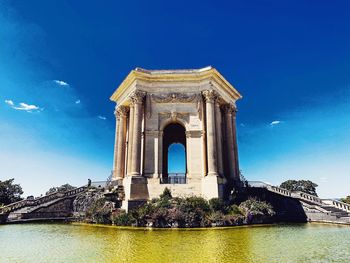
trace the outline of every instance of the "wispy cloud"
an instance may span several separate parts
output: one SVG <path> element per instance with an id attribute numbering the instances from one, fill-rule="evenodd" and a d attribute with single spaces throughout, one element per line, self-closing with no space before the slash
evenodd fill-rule
<path id="1" fill-rule="evenodd" d="M 61 86 L 68 86 L 70 85 L 66 82 L 61 80 L 54 80 L 55 83 Z"/>
<path id="2" fill-rule="evenodd" d="M 102 120 L 106 120 L 107 118 L 104 116 L 99 115 L 98 118 Z"/>
<path id="3" fill-rule="evenodd" d="M 22 102 L 20 103 L 16 106 L 14 102 L 11 100 L 5 100 L 5 103 L 11 107 L 12 108 L 16 110 L 23 110 L 28 112 L 37 111 L 42 111 L 42 109 L 38 106 L 29 104 Z"/>
<path id="4" fill-rule="evenodd" d="M 79 99 L 75 101 L 75 104 L 80 104 L 81 102 Z"/>
<path id="5" fill-rule="evenodd" d="M 271 126 L 275 126 L 281 124 L 281 121 L 277 120 L 275 120 L 271 122 L 270 125 Z"/>
<path id="6" fill-rule="evenodd" d="M 12 100 L 5 100 L 5 103 L 11 106 L 14 106 L 14 104 Z"/>

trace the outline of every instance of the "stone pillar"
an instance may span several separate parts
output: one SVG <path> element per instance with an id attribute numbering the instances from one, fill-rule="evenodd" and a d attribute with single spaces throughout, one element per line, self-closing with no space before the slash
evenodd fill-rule
<path id="1" fill-rule="evenodd" d="M 227 157 L 227 163 L 229 175 L 229 177 L 232 181 L 235 180 L 235 169 L 234 148 L 234 141 L 233 134 L 232 129 L 233 131 L 232 122 L 232 114 L 235 110 L 235 107 L 231 104 L 227 104 L 224 108 L 225 112 L 226 132 L 225 131 L 226 139 L 226 147 L 228 156 Z"/>
<path id="2" fill-rule="evenodd" d="M 131 167 L 132 153 L 133 131 L 134 110 L 134 105 L 131 101 L 130 106 L 129 119 L 128 136 L 128 144 L 127 161 L 127 174 L 130 175 L 131 173 Z"/>
<path id="3" fill-rule="evenodd" d="M 117 160 L 118 142 L 119 137 L 118 134 L 119 128 L 119 124 L 117 112 L 117 105 L 115 108 L 114 114 L 116 119 L 115 130 L 115 137 L 114 152 L 113 167 L 113 171 L 112 180 L 115 180 L 116 176 L 116 170 Z"/>
<path id="4" fill-rule="evenodd" d="M 213 90 L 207 90 L 203 92 L 203 93 L 206 104 L 206 125 L 207 147 L 207 152 L 208 176 L 216 176 L 218 175 L 217 164 L 217 159 L 216 140 L 215 117 L 215 110 L 214 101 L 216 96 L 216 92 Z"/>
<path id="5" fill-rule="evenodd" d="M 119 106 L 116 111 L 116 117 L 118 121 L 119 124 L 117 130 L 117 138 L 115 165 L 115 170 L 114 179 L 116 180 L 121 179 L 124 177 L 125 167 L 125 152 L 126 130 L 126 120 L 127 116 L 128 108 L 124 106 Z"/>
<path id="6" fill-rule="evenodd" d="M 237 139 L 236 124 L 236 117 L 237 109 L 235 105 L 234 106 L 234 110 L 232 113 L 232 126 L 233 140 L 234 164 L 234 168 L 235 180 L 240 180 L 240 173 L 239 169 L 238 152 Z"/>
<path id="7" fill-rule="evenodd" d="M 216 133 L 217 153 L 217 161 L 218 171 L 219 175 L 223 177 L 224 173 L 223 162 L 223 156 L 222 137 L 222 116 L 220 108 L 220 104 L 222 100 L 221 98 L 217 97 L 215 101 L 215 111 L 216 129 Z"/>
<path id="8" fill-rule="evenodd" d="M 134 176 L 139 176 L 140 174 L 141 156 L 141 149 L 142 115 L 142 110 L 143 100 L 145 96 L 145 92 L 137 91 L 136 91 L 132 94 L 131 98 L 134 104 L 133 130 L 132 143 L 132 150 L 131 159 L 132 157 L 131 166 L 131 175 Z"/>

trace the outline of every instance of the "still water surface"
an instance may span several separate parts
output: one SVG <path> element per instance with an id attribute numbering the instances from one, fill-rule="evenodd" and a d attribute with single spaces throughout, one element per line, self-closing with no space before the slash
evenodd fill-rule
<path id="1" fill-rule="evenodd" d="M 0 225 L 0 262 L 148 262 L 279 262 L 342 262 L 346 263 L 350 262 L 350 227 L 318 224 L 284 225 L 251 227 L 239 227 L 227 229 L 187 230 L 129 230 L 106 227 L 83 225 L 49 224 L 26 224 L 24 225 Z"/>

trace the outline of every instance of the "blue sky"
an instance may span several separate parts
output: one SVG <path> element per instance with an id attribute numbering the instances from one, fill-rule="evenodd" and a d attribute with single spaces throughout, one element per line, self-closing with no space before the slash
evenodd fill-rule
<path id="1" fill-rule="evenodd" d="M 277 185 L 287 179 L 310 179 L 319 184 L 319 194 L 324 197 L 340 197 L 350 194 L 350 73 L 350 3 L 346 1 L 180 1 L 173 2 L 159 1 L 80 1 L 6 1 L 0 1 L 0 180 L 14 177 L 22 186 L 27 194 L 40 194 L 50 187 L 68 182 L 75 185 L 85 184 L 87 179 L 104 180 L 110 173 L 112 167 L 114 132 L 113 104 L 108 98 L 132 68 L 139 67 L 154 69 L 216 67 L 244 96 L 238 103 L 239 111 L 237 119 L 240 162 L 243 174 L 250 180 L 263 180 Z"/>

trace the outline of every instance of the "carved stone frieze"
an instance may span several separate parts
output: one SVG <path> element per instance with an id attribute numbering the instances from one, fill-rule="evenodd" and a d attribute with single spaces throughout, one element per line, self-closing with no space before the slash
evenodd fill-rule
<path id="1" fill-rule="evenodd" d="M 173 111 L 169 112 L 167 112 L 159 113 L 159 124 L 161 125 L 165 120 L 170 119 L 174 122 L 177 122 L 175 121 L 180 120 L 186 123 L 190 122 L 189 121 L 189 113 L 181 113 Z"/>
<path id="2" fill-rule="evenodd" d="M 197 94 L 193 94 L 175 93 L 167 93 L 169 94 L 164 94 L 160 95 L 152 94 L 151 97 L 154 102 L 161 103 L 171 103 L 175 102 L 188 103 L 193 101 L 197 98 Z"/>

